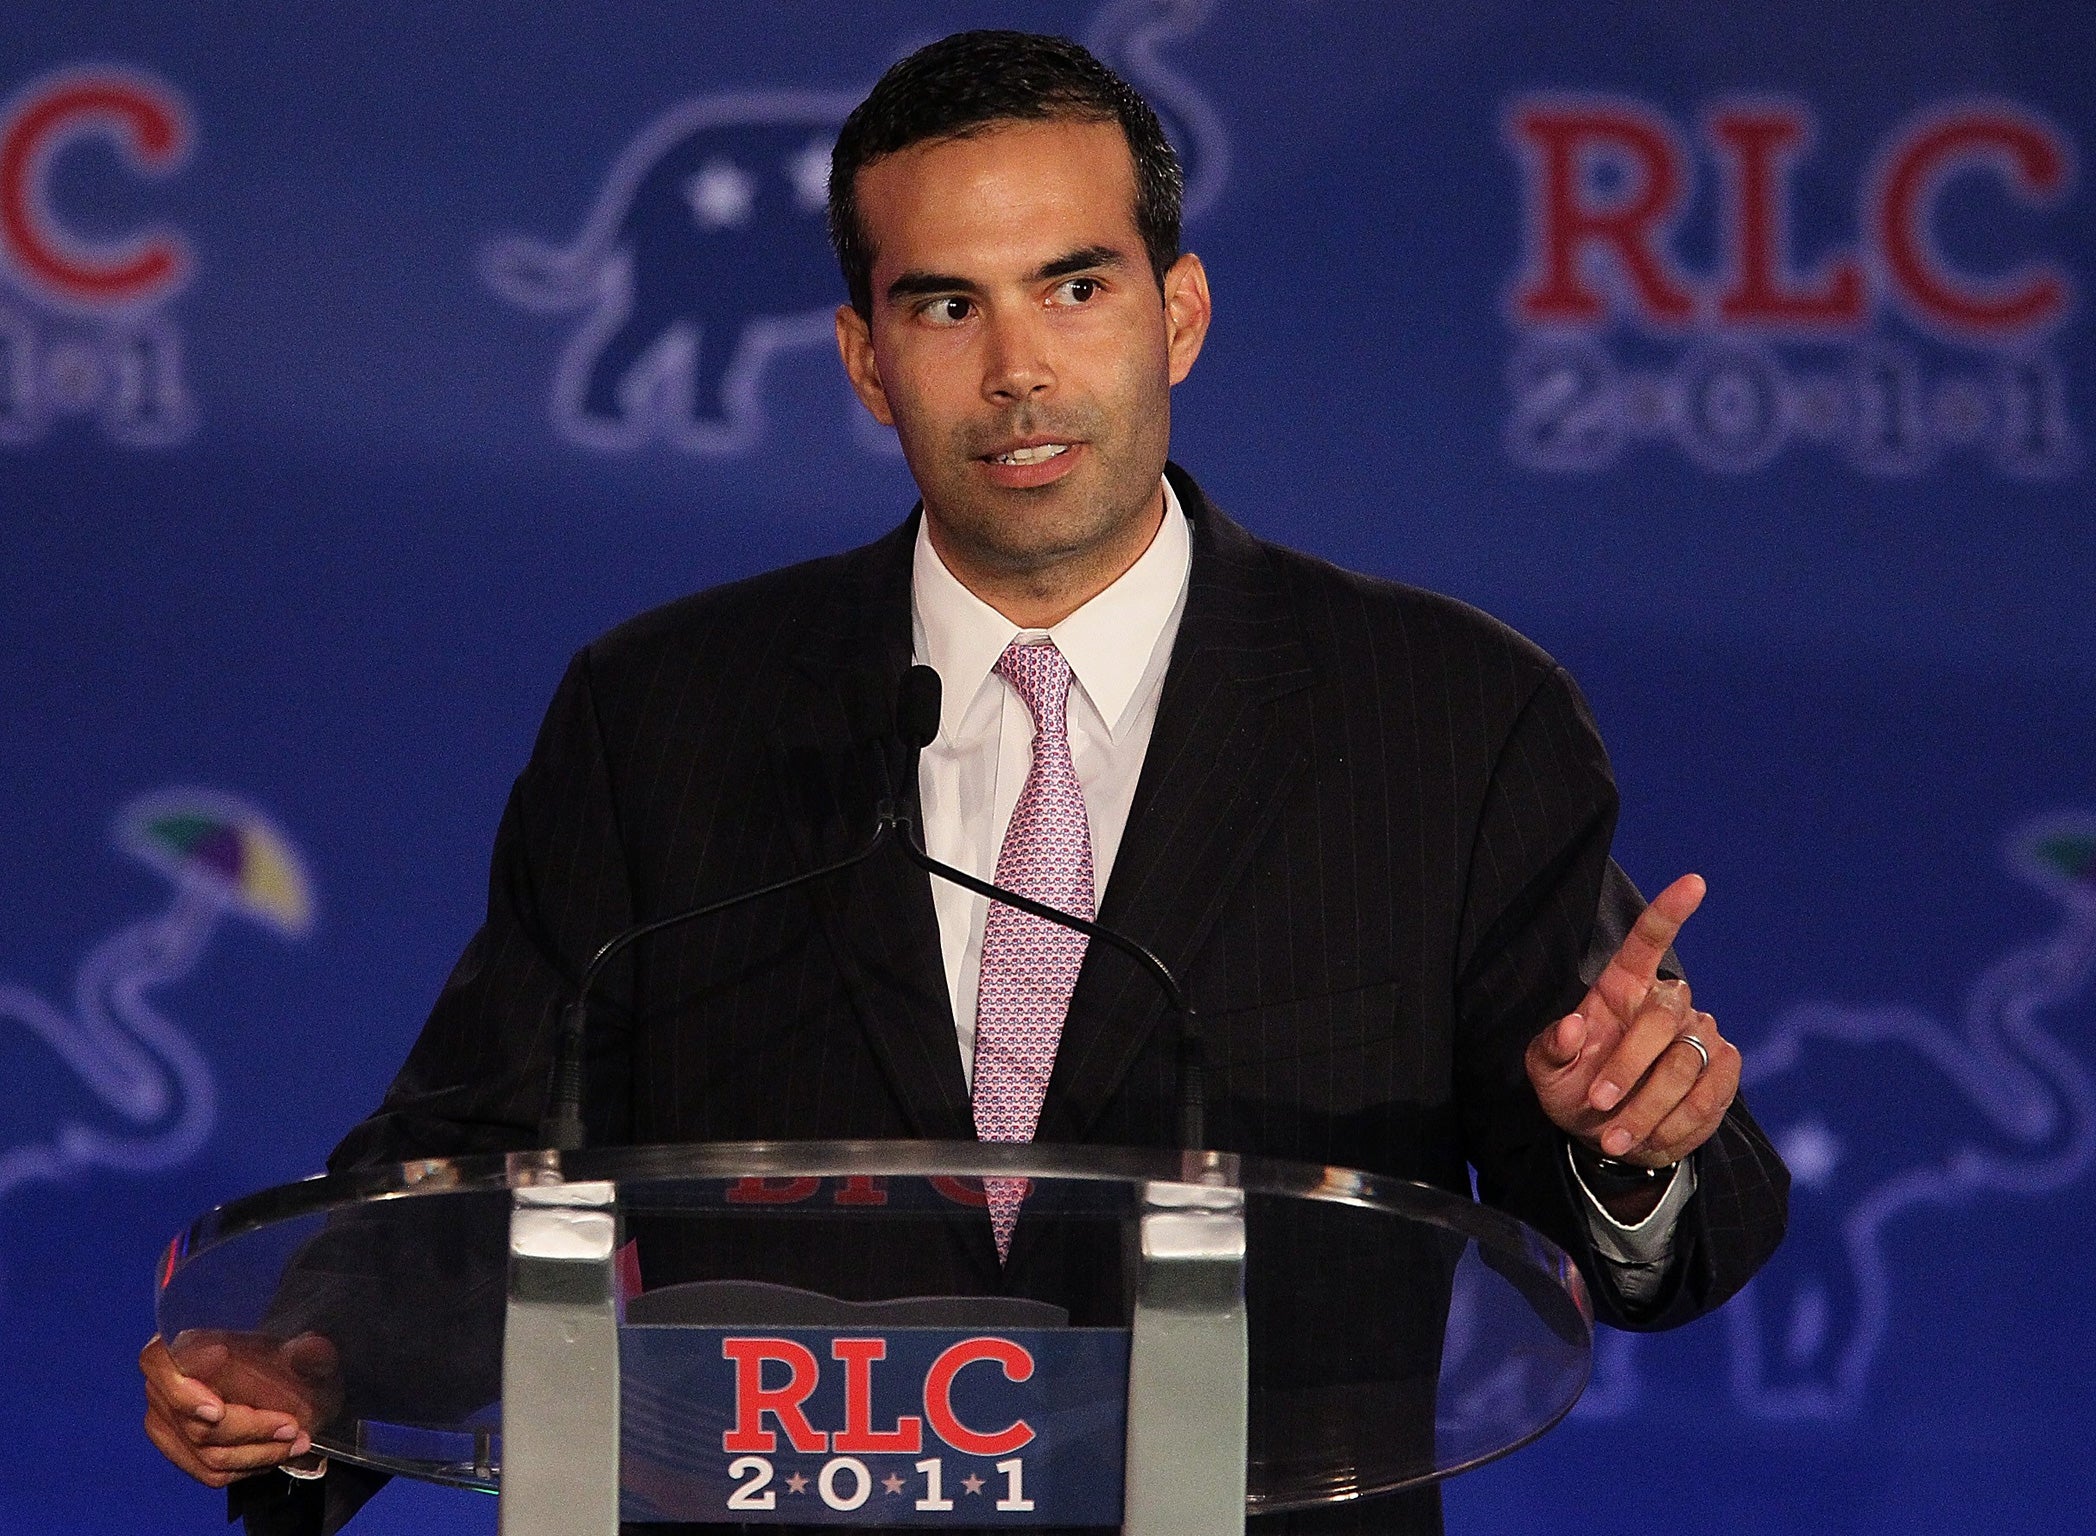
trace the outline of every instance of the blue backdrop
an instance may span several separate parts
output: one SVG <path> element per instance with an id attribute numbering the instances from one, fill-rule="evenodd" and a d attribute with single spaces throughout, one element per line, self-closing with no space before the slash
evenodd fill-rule
<path id="1" fill-rule="evenodd" d="M 220 1502 L 165 1467 L 139 1436 L 135 1369 L 156 1249 L 201 1206 L 307 1172 L 382 1089 L 476 916 L 493 822 L 566 655 L 617 619 L 679 593 L 879 533 L 912 499 L 901 459 L 849 400 L 825 337 L 837 291 L 812 198 L 836 118 L 899 52 L 959 26 L 1010 25 L 1087 35 L 1160 105 L 1192 171 L 1190 238 L 1214 277 L 1217 329 L 1178 401 L 1175 455 L 1256 531 L 1482 604 L 1551 648 L 1591 692 L 1625 790 L 1619 857 L 1649 889 L 1693 866 L 1713 887 L 1683 946 L 1699 995 L 1748 1051 L 1751 1095 L 1798 1174 L 1791 1242 L 1729 1311 L 1667 1338 L 1611 1341 L 1580 1414 L 1545 1443 L 1452 1489 L 1453 1530 L 2055 1531 L 2085 1523 L 2096 1201 L 2096 737 L 2090 298 L 2095 199 L 2076 171 L 2096 132 L 2096 9 L 2069 3 L 1274 3 L 545 4 L 345 8 L 303 0 L 197 7 L 9 4 L 0 53 L 0 1105 L 0 1529 L 49 1533 L 217 1530 Z M 491 1502 L 397 1488 L 360 1522 L 369 1531 L 493 1530 Z"/>

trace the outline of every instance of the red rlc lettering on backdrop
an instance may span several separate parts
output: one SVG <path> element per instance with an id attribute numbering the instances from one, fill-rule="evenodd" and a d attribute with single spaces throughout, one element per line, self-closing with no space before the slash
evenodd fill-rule
<path id="1" fill-rule="evenodd" d="M 1677 327 L 1693 318 L 1696 305 L 1684 275 L 1664 248 L 1688 186 L 1689 158 L 1665 119 L 1639 102 L 1617 100 L 1582 104 L 1555 101 L 1522 105 L 1510 115 L 1510 128 L 1529 165 L 1529 270 L 1515 301 L 1522 319 L 1538 323 L 1597 324 L 1607 317 L 1610 302 L 1592 281 L 1589 256 L 1603 257 L 1627 285 L 1630 302 L 1650 323 Z M 1602 165 L 1613 171 L 1620 186 L 1607 195 L 1593 186 Z"/>
<path id="2" fill-rule="evenodd" d="M 1815 327 L 1859 324 L 1867 313 L 1864 272 L 1858 259 L 1850 253 L 1832 254 L 1809 280 L 1791 275 L 1789 171 L 1810 143 L 1810 124 L 1801 111 L 1782 105 L 1759 108 L 1742 106 L 1713 112 L 1707 121 L 1708 136 L 1720 150 L 1727 190 L 1729 279 L 1716 304 L 1726 321 L 1775 326 Z"/>
<path id="3" fill-rule="evenodd" d="M 181 166 L 191 147 L 192 131 L 184 103 L 170 89 L 144 76 L 106 68 L 70 70 L 35 80 L 18 92 L 0 115 L 0 252 L 33 293 L 61 303 L 102 311 L 150 304 L 168 297 L 184 283 L 192 266 L 188 248 L 177 233 L 153 228 L 115 241 L 91 242 L 72 231 L 53 206 L 50 193 L 53 165 L 62 153 L 86 139 L 102 139 L 116 150 L 129 169 L 143 177 L 163 177 Z"/>
<path id="4" fill-rule="evenodd" d="M 1900 293 L 1925 316 L 1953 329 L 1980 335 L 2036 329 L 2056 323 L 2070 308 L 2071 287 L 2064 273 L 2051 263 L 2032 263 L 2003 277 L 1986 281 L 1957 272 L 1936 248 L 1931 217 L 1940 188 L 1961 171 L 1985 169 L 2016 199 L 2032 207 L 2057 203 L 2072 183 L 2071 147 L 2054 128 L 2014 108 L 1945 113 L 1920 120 L 1899 137 L 1887 158 L 1875 199 L 1875 233 L 1888 271 Z"/>
<path id="5" fill-rule="evenodd" d="M 2058 129 L 2024 107 L 1999 100 L 1960 102 L 1931 109 L 1886 136 L 1858 189 L 1857 247 L 1799 254 L 1789 192 L 1814 146 L 1813 116 L 1800 103 L 1754 99 L 1721 102 L 1703 117 L 1700 134 L 1718 168 L 1723 193 L 1716 201 L 1718 274 L 1703 278 L 1685 268 L 1672 246 L 1696 170 L 1685 137 L 1662 112 L 1632 98 L 1533 96 L 1516 100 L 1506 116 L 1507 134 L 1524 168 L 1526 262 L 1510 302 L 1523 324 L 1593 328 L 1619 314 L 1657 332 L 1679 331 L 1701 321 L 1812 335 L 1857 327 L 1875 304 L 1894 304 L 1925 326 L 1969 340 L 2010 340 L 2053 328 L 2071 311 L 2074 285 L 2056 263 L 2032 258 L 1999 275 L 1967 270 L 1945 253 L 1937 231 L 1939 194 L 1954 177 L 1985 176 L 1995 193 L 2034 210 L 2058 206 L 2074 185 L 2073 147 Z"/>

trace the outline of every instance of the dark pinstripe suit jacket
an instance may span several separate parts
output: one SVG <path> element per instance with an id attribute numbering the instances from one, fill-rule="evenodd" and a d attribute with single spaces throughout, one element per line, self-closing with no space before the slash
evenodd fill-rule
<path id="1" fill-rule="evenodd" d="M 1607 855 L 1617 802 L 1603 747 L 1571 678 L 1513 631 L 1452 600 L 1357 575 L 1256 540 L 1217 511 L 1177 467 L 1169 472 L 1194 531 L 1190 591 L 1145 765 L 1100 918 L 1147 942 L 1184 978 L 1211 1041 L 1211 1141 L 1221 1148 L 1390 1173 L 1480 1195 L 1538 1227 L 1598 1273 L 1564 1168 L 1562 1137 L 1544 1119 L 1521 1065 L 1528 1038 L 1577 1003 L 1587 951 L 1607 954 L 1631 914 Z M 563 681 L 498 833 L 488 911 L 381 1110 L 343 1141 L 332 1166 L 532 1144 L 543 1103 L 554 1012 L 593 946 L 623 926 L 837 859 L 866 838 L 876 800 L 902 771 L 891 720 L 897 679 L 910 661 L 911 522 L 871 546 L 690 597 L 624 625 L 579 654 Z M 594 1138 L 611 1141 L 890 1137 L 969 1139 L 973 1132 L 926 876 L 885 855 L 840 878 L 650 940 L 613 978 L 598 1027 L 587 1112 Z M 1156 1145 L 1169 1138 L 1173 1060 L 1155 989 L 1112 951 L 1093 945 L 1078 981 L 1038 1129 L 1041 1140 Z M 1597 1284 L 1602 1315 L 1640 1327 L 1684 1322 L 1738 1289 L 1782 1234 L 1785 1175 L 1758 1128 L 1739 1107 L 1698 1157 L 1700 1181 L 1664 1296 L 1635 1321 Z M 1361 1530 L 1431 1526 L 1430 1499 L 1356 1507 Z M 996 1277 L 985 1222 L 976 1252 L 954 1260 Z"/>

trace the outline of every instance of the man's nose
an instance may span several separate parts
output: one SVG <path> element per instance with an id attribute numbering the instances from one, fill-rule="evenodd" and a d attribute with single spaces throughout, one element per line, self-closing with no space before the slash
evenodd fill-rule
<path id="1" fill-rule="evenodd" d="M 987 327 L 982 394 L 991 403 L 1008 406 L 1039 398 L 1054 388 L 1056 380 L 1051 341 L 1044 317 L 1023 310 L 995 315 Z"/>

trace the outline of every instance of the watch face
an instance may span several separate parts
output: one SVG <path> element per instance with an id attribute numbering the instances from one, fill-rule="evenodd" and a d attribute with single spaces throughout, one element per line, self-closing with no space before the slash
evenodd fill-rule
<path id="1" fill-rule="evenodd" d="M 1643 1184 L 1657 1181 L 1662 1175 L 1664 1170 L 1625 1164 L 1603 1170 L 1607 1176 L 1615 1181 L 1639 1184 Z"/>

